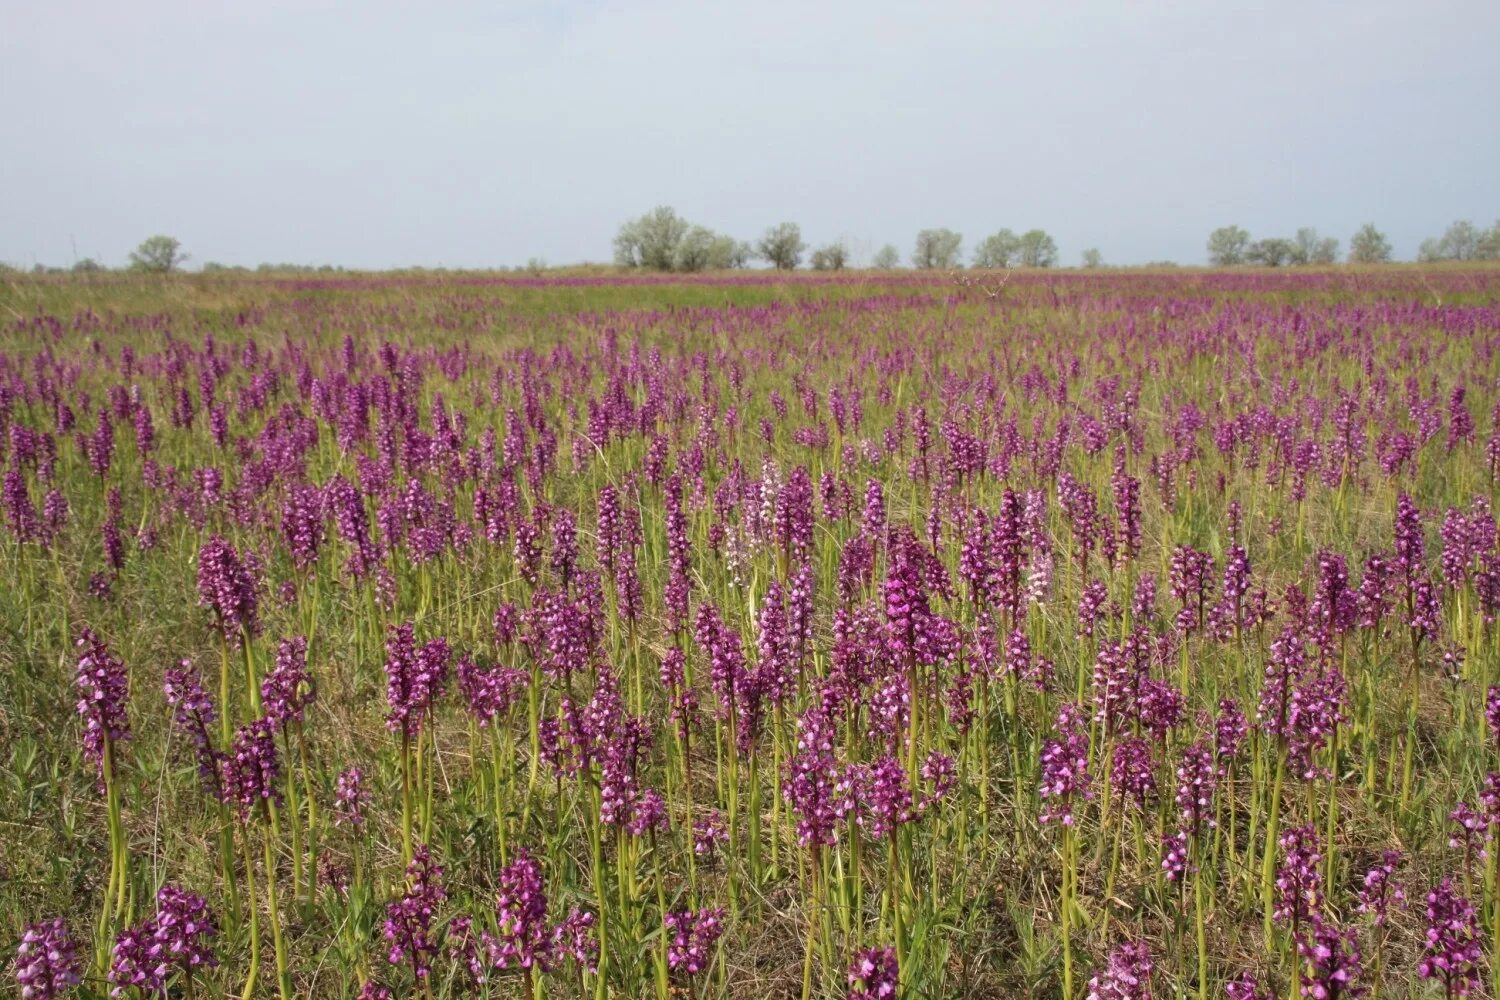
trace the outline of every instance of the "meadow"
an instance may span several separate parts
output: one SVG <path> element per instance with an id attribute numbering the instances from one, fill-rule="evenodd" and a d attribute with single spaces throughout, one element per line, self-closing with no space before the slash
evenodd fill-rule
<path id="1" fill-rule="evenodd" d="M 1495 997 L 1500 973 L 1500 592 L 1500 269 L 1404 266 L 1315 270 L 1020 272 L 1003 282 L 914 272 L 652 278 L 606 275 L 124 276 L 10 278 L 0 290 L 0 972 L 21 997 L 949 998 Z"/>

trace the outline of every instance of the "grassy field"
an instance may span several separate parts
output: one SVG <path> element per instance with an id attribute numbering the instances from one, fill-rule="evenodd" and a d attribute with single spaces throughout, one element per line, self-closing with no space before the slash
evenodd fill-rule
<path id="1" fill-rule="evenodd" d="M 1092 997 L 1491 996 L 1500 973 L 1500 646 L 1500 555 L 1494 513 L 1500 439 L 1500 269 L 1394 267 L 1370 270 L 1026 272 L 1002 281 L 905 272 L 653 278 L 595 274 L 6 277 L 0 284 L 0 924 L 24 987 L 51 995 L 420 997 Z"/>

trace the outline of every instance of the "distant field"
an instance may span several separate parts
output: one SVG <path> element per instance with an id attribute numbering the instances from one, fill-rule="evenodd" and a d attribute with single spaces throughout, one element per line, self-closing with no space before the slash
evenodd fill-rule
<path id="1" fill-rule="evenodd" d="M 1494 996 L 1500 966 L 1500 539 L 1494 512 L 1500 459 L 1500 267 L 1378 269 L 752 273 L 691 277 L 476 274 L 0 276 L 0 926 L 16 957 L 2 972 L 34 995 L 424 997 L 1207 997 Z"/>

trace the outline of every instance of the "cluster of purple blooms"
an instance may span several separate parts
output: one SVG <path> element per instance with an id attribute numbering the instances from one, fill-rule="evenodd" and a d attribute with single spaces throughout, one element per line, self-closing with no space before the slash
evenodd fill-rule
<path id="1" fill-rule="evenodd" d="M 135 988 L 143 994 L 165 993 L 168 983 L 178 974 L 191 976 L 200 969 L 218 965 L 212 946 L 219 931 L 214 915 L 203 897 L 167 883 L 157 891 L 157 913 L 140 924 L 121 932 L 115 942 L 109 974 L 114 996 L 120 996 L 128 988 Z"/>
<path id="2" fill-rule="evenodd" d="M 1071 703 L 1064 703 L 1059 709 L 1055 726 L 1056 736 L 1044 742 L 1041 752 L 1041 776 L 1039 790 L 1043 805 L 1040 817 L 1042 824 L 1057 822 L 1071 827 L 1075 821 L 1073 806 L 1078 799 L 1089 800 L 1092 796 L 1092 780 L 1088 767 L 1089 735 L 1082 711 Z"/>
<path id="3" fill-rule="evenodd" d="M 334 807 L 333 811 L 335 825 L 359 831 L 365 824 L 365 810 L 368 806 L 370 799 L 370 792 L 365 788 L 362 771 L 357 765 L 340 772 L 336 780 Z"/>
<path id="4" fill-rule="evenodd" d="M 1152 960 L 1149 947 L 1144 941 L 1133 941 L 1122 944 L 1109 951 L 1104 968 L 1088 982 L 1087 1000 L 1152 1000 Z"/>
<path id="5" fill-rule="evenodd" d="M 406 869 L 406 887 L 402 896 L 388 904 L 383 925 L 383 936 L 388 943 L 387 960 L 392 966 L 407 962 L 418 982 L 425 980 L 431 973 L 432 961 L 438 951 L 438 928 L 435 924 L 437 909 L 448 898 L 443 883 L 443 869 L 434 862 L 426 845 L 418 845 L 413 850 L 413 857 Z"/>
<path id="6" fill-rule="evenodd" d="M 1421 978 L 1438 980 L 1443 986 L 1446 997 L 1467 996 L 1479 983 L 1479 966 L 1482 956 L 1477 915 L 1471 902 L 1456 891 L 1450 880 L 1444 879 L 1426 895 L 1424 913 L 1426 918 L 1425 947 L 1417 972 Z"/>
<path id="7" fill-rule="evenodd" d="M 61 997 L 81 980 L 81 964 L 78 954 L 78 944 L 61 917 L 30 924 L 24 930 L 16 952 L 14 973 L 22 1000 L 50 1000 Z"/>
<path id="8" fill-rule="evenodd" d="M 256 635 L 260 628 L 256 580 L 250 566 L 229 542 L 215 535 L 199 551 L 197 581 L 200 605 L 210 609 L 225 641 L 237 644 L 242 635 Z"/>
<path id="9" fill-rule="evenodd" d="M 124 663 L 113 655 L 102 639 L 91 629 L 86 628 L 78 642 L 80 653 L 77 666 L 76 682 L 79 696 L 77 711 L 84 723 L 83 744 L 85 755 L 95 766 L 101 782 L 105 780 L 106 746 L 119 745 L 130 738 L 130 727 L 126 712 L 128 697 L 128 676 Z"/>
<path id="10" fill-rule="evenodd" d="M 391 626 L 386 643 L 387 698 L 388 702 L 387 727 L 393 731 L 400 731 L 405 739 L 413 739 L 420 734 L 427 718 L 445 689 L 451 650 L 446 640 L 440 637 L 430 640 L 418 648 L 414 636 L 414 626 L 410 623 Z"/>
<path id="11" fill-rule="evenodd" d="M 298 636 L 279 641 L 272 669 L 262 678 L 261 689 L 262 710 L 265 717 L 275 725 L 283 728 L 303 723 L 306 707 L 315 700 L 316 692 L 307 666 L 308 644 L 306 637 Z"/>
<path id="12" fill-rule="evenodd" d="M 896 950 L 892 947 L 867 948 L 857 953 L 850 966 L 847 977 L 849 989 L 846 1000 L 895 1000 L 899 990 L 899 968 Z"/>
<path id="13" fill-rule="evenodd" d="M 712 961 L 714 948 L 723 932 L 724 911 L 720 908 L 671 911 L 663 916 L 664 931 L 668 935 L 667 954 L 668 967 L 672 970 L 681 969 L 692 977 L 706 971 Z"/>

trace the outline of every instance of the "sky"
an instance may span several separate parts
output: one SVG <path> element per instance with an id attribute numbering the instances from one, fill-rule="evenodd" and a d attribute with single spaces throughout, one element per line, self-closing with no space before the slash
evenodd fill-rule
<path id="1" fill-rule="evenodd" d="M 712 228 L 752 241 L 775 222 L 796 221 L 810 245 L 845 240 L 858 263 L 888 242 L 908 257 L 918 229 L 945 226 L 964 234 L 964 253 L 1001 227 L 1050 231 L 1067 265 L 1095 246 L 1109 263 L 1203 262 L 1208 231 L 1230 223 L 1267 237 L 1311 226 L 1344 242 L 1362 223 L 1376 222 L 1403 258 L 1460 217 L 1486 227 L 1500 219 L 1500 3 L 1490 0 L 1232 2 L 833 2 L 634 0 L 618 3 L 264 0 L 248 3 L 7 1 L 0 15 L 0 262 L 65 266 L 85 256 L 118 266 L 145 236 L 177 236 L 195 263 L 482 267 L 608 261 L 619 224 L 663 203 Z"/>

